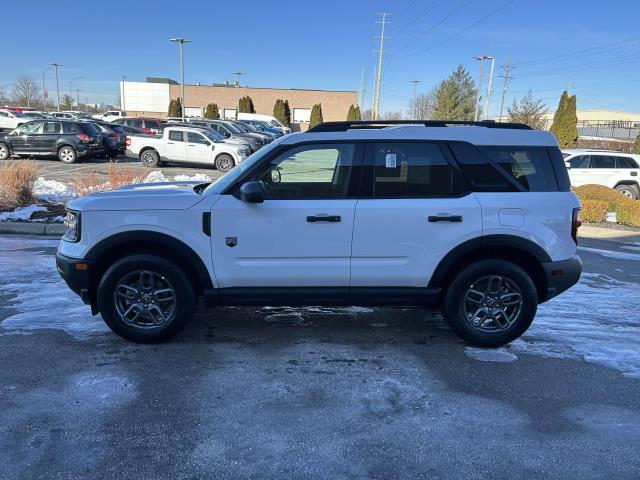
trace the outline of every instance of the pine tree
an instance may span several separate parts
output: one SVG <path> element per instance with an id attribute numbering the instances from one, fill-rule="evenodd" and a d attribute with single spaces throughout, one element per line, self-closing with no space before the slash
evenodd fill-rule
<path id="1" fill-rule="evenodd" d="M 356 105 L 354 111 L 354 120 L 358 121 L 362 120 L 361 112 L 360 110 L 360 106 L 358 105 Z"/>
<path id="2" fill-rule="evenodd" d="M 286 127 L 289 127 L 291 123 L 291 112 L 288 100 L 284 100 L 284 121 L 283 125 Z"/>
<path id="3" fill-rule="evenodd" d="M 246 95 L 248 96 L 243 96 L 239 101 L 239 112 L 242 113 L 255 113 L 253 102 L 250 96 Z"/>
<path id="4" fill-rule="evenodd" d="M 317 104 L 315 104 L 312 108 L 310 116 L 309 129 L 310 129 L 322 123 L 323 123 L 323 119 L 321 103 Z"/>
<path id="5" fill-rule="evenodd" d="M 577 99 L 575 95 L 570 97 L 567 91 L 563 91 L 558 108 L 555 113 L 553 122 L 550 130 L 556 137 L 561 148 L 565 148 L 574 147 L 577 143 L 578 134 L 577 125 Z"/>
<path id="6" fill-rule="evenodd" d="M 563 145 L 564 138 L 562 133 L 564 118 L 566 117 L 565 113 L 567 109 L 568 100 L 569 98 L 568 93 L 565 89 L 562 94 L 557 108 L 554 114 L 553 121 L 550 130 L 556 137 L 561 147 L 563 148 L 567 145 Z"/>
<path id="7" fill-rule="evenodd" d="M 61 108 L 64 110 L 72 110 L 73 108 L 74 102 L 73 98 L 69 95 L 65 94 L 62 99 L 61 104 Z"/>
<path id="8" fill-rule="evenodd" d="M 281 99 L 277 99 L 274 105 L 273 112 L 273 116 L 282 124 L 286 126 L 288 125 L 286 122 L 285 102 Z"/>
<path id="9" fill-rule="evenodd" d="M 351 121 L 355 120 L 355 109 L 353 104 L 351 104 L 348 111 L 346 119 L 347 121 Z"/>
<path id="10" fill-rule="evenodd" d="M 634 144 L 632 153 L 636 154 L 640 154 L 640 133 L 636 138 Z"/>
<path id="11" fill-rule="evenodd" d="M 206 108 L 206 110 L 204 114 L 204 118 L 211 119 L 218 119 L 220 118 L 218 105 L 214 103 L 209 103 Z"/>
<path id="12" fill-rule="evenodd" d="M 460 64 L 436 89 L 434 93 L 435 98 L 433 119 L 438 120 L 473 120 L 475 112 L 476 98 L 477 91 L 475 83 L 467 70 Z"/>
<path id="13" fill-rule="evenodd" d="M 182 109 L 181 102 L 180 98 L 176 98 L 171 100 L 169 105 L 168 114 L 169 117 L 181 117 L 182 115 Z"/>
<path id="14" fill-rule="evenodd" d="M 568 144 L 567 147 L 575 147 L 577 144 L 578 136 L 577 121 L 578 123 L 577 114 L 577 99 L 576 95 L 572 95 L 569 99 L 567 104 L 566 119 L 566 136 Z"/>

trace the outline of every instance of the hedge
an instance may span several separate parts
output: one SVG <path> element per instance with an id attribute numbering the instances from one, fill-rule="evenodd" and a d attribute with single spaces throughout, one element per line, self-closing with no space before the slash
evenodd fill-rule
<path id="1" fill-rule="evenodd" d="M 573 188 L 582 203 L 586 200 L 596 200 L 608 202 L 608 210 L 615 213 L 620 205 L 635 201 L 630 199 L 618 191 L 602 185 L 589 184 Z"/>
<path id="2" fill-rule="evenodd" d="M 607 201 L 597 200 L 581 200 L 582 207 L 580 214 L 580 221 L 592 223 L 603 223 L 606 219 L 609 205 Z"/>
<path id="3" fill-rule="evenodd" d="M 631 200 L 627 202 L 618 205 L 617 209 L 616 216 L 617 223 L 629 226 L 636 227 L 640 227 L 640 201 L 635 201 Z"/>

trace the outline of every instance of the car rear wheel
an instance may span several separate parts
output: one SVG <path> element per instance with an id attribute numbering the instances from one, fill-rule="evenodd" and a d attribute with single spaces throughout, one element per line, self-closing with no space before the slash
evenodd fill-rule
<path id="1" fill-rule="evenodd" d="M 157 152 L 154 150 L 149 149 L 144 151 L 141 155 L 140 158 L 144 166 L 150 168 L 154 168 L 160 166 L 160 158 Z"/>
<path id="2" fill-rule="evenodd" d="M 230 170 L 235 166 L 235 162 L 231 156 L 227 154 L 222 154 L 217 157 L 215 161 L 215 165 L 216 169 L 222 172 L 226 172 Z"/>
<path id="3" fill-rule="evenodd" d="M 152 343 L 167 340 L 182 330 L 192 316 L 196 302 L 196 298 L 193 287 L 184 272 L 172 262 L 159 256 L 144 254 L 137 254 L 123 257 L 106 270 L 99 283 L 97 291 L 98 308 L 107 325 L 117 334 L 131 341 L 142 343 Z"/>
<path id="4" fill-rule="evenodd" d="M 59 149 L 58 153 L 58 157 L 60 161 L 67 164 L 71 164 L 75 162 L 77 158 L 76 152 L 74 148 L 70 146 L 64 146 Z"/>
<path id="5" fill-rule="evenodd" d="M 11 154 L 10 150 L 7 144 L 3 143 L 0 143 L 0 161 L 2 160 L 6 160 L 10 158 Z"/>
<path id="6" fill-rule="evenodd" d="M 639 196 L 638 188 L 634 185 L 619 185 L 615 187 L 615 189 L 627 197 L 634 200 L 637 200 Z"/>
<path id="7" fill-rule="evenodd" d="M 496 347 L 504 345 L 520 337 L 530 326 L 535 316 L 538 302 L 537 290 L 530 276 L 519 266 L 501 259 L 488 259 L 471 264 L 455 276 L 446 291 L 443 306 L 443 313 L 448 324 L 463 339 L 476 346 L 483 347 Z"/>

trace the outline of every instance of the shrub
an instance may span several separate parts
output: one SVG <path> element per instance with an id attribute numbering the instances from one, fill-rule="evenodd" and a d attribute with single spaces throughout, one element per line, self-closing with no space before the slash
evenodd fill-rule
<path id="1" fill-rule="evenodd" d="M 79 195 L 82 196 L 97 192 L 101 192 L 118 188 L 125 185 L 141 183 L 145 177 L 144 171 L 140 167 L 132 168 L 125 168 L 116 162 L 110 162 L 107 168 L 107 180 L 100 179 L 96 172 L 89 175 L 80 176 L 76 176 L 73 182 L 73 187 L 77 190 Z"/>
<path id="2" fill-rule="evenodd" d="M 634 144 L 632 148 L 632 153 L 636 154 L 640 154 L 640 133 L 636 138 Z"/>
<path id="3" fill-rule="evenodd" d="M 0 210 L 11 211 L 18 207 L 25 206 L 34 202 L 32 190 L 34 182 L 38 177 L 38 171 L 35 163 L 30 161 L 21 160 L 17 161 L 9 161 L 0 167 Z"/>
<path id="4" fill-rule="evenodd" d="M 573 188 L 576 194 L 577 194 L 582 204 L 586 200 L 596 200 L 608 202 L 608 210 L 613 212 L 617 211 L 620 205 L 635 201 L 630 199 L 618 191 L 602 185 L 590 184 Z"/>
<path id="5" fill-rule="evenodd" d="M 581 200 L 582 207 L 580 214 L 580 218 L 583 222 L 598 223 L 604 222 L 606 219 L 609 205 L 607 201 L 599 200 Z"/>
<path id="6" fill-rule="evenodd" d="M 246 95 L 239 99 L 239 112 L 242 113 L 255 113 L 255 110 L 253 102 L 250 96 Z"/>
<path id="7" fill-rule="evenodd" d="M 204 118 L 209 119 L 218 119 L 220 118 L 219 109 L 216 103 L 209 103 L 206 108 L 206 110 L 204 114 Z"/>
<path id="8" fill-rule="evenodd" d="M 310 129 L 319 124 L 323 123 L 323 119 L 322 108 L 321 103 L 313 105 L 310 115 L 309 128 Z"/>
<path id="9" fill-rule="evenodd" d="M 618 205 L 616 216 L 617 223 L 629 226 L 636 227 L 640 227 L 640 201 L 629 201 Z"/>

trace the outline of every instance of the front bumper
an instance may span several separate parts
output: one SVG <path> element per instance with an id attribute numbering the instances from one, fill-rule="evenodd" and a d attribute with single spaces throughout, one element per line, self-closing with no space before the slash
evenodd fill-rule
<path id="1" fill-rule="evenodd" d="M 546 301 L 554 297 L 567 290 L 578 282 L 580 278 L 582 270 L 582 262 L 580 257 L 576 255 L 566 260 L 542 263 L 542 266 L 545 272 L 547 283 L 547 296 L 541 301 Z"/>
<path id="2" fill-rule="evenodd" d="M 72 291 L 79 295 L 85 304 L 91 304 L 89 292 L 89 273 L 92 265 L 92 261 L 71 258 L 56 252 L 56 264 L 58 272 Z"/>

